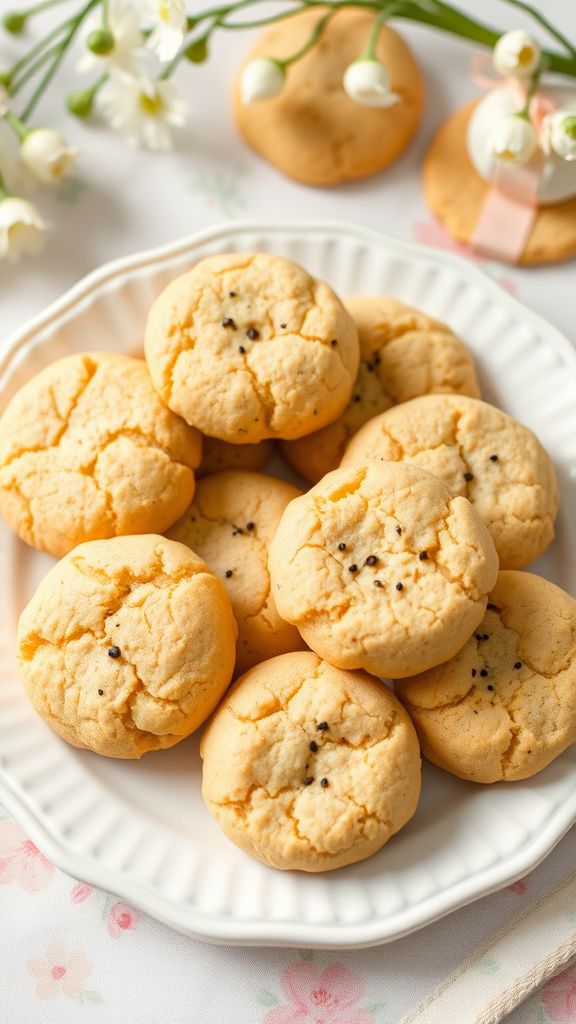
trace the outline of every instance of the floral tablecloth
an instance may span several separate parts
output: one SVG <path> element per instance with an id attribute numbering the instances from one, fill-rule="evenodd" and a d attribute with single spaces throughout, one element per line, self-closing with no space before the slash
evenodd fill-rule
<path id="1" fill-rule="evenodd" d="M 414 1022 L 456 1024 L 502 1019 L 502 1008 L 492 1008 L 523 965 L 535 962 L 534 942 L 549 945 L 554 934 L 576 958 L 576 884 L 568 879 L 576 865 L 576 829 L 569 833 L 550 856 L 530 877 L 408 938 L 378 949 L 337 953 L 217 947 L 184 938 L 113 897 L 58 872 L 0 807 L 0 1022 L 10 1024 L 91 1021 L 113 1024 L 221 1024 L 398 1024 L 404 1017 Z M 470 47 L 416 28 L 405 29 L 424 67 L 427 80 L 427 106 L 423 127 L 409 151 L 380 178 L 328 190 L 311 190 L 286 181 L 244 148 L 234 131 L 228 99 L 232 72 L 249 40 L 236 34 L 216 42 L 211 61 L 202 68 L 185 68 L 181 80 L 191 104 L 191 121 L 172 156 L 135 153 L 102 129 L 75 124 L 49 99 L 39 111 L 45 124 L 59 122 L 83 150 L 76 173 L 41 203 L 55 230 L 43 255 L 14 267 L 0 266 L 0 339 L 83 275 L 107 259 L 161 243 L 228 218 L 341 218 L 368 225 L 395 236 L 445 248 L 458 249 L 426 211 L 420 190 L 419 165 L 429 140 L 443 116 L 477 92 L 468 75 Z M 486 272 L 574 339 L 574 265 L 522 271 L 482 260 Z M 576 967 L 567 967 L 508 1016 L 509 1024 L 569 1024 L 576 1021 Z M 574 32 L 573 5 L 563 0 L 542 0 L 537 4 L 569 34 Z M 511 10 L 494 0 L 484 0 L 480 11 L 485 20 L 510 24 Z M 0 42 L 0 65 L 7 63 L 16 47 L 5 37 Z M 557 886 L 556 893 L 547 904 L 549 920 L 538 901 Z M 524 925 L 509 931 L 509 923 L 525 912 Z M 463 0 L 462 5 L 479 14 L 474 0 Z"/>

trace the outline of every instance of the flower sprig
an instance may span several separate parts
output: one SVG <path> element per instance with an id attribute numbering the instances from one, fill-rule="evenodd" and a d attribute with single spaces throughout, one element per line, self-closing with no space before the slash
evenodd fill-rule
<path id="1" fill-rule="evenodd" d="M 376 54 L 381 28 L 391 19 L 417 22 L 494 49 L 494 64 L 501 74 L 514 76 L 526 84 L 526 108 L 496 127 L 492 144 L 494 154 L 517 163 L 529 159 L 537 145 L 529 113 L 531 96 L 545 70 L 576 78 L 576 47 L 541 13 L 523 0 L 502 0 L 530 15 L 553 40 L 554 49 L 542 49 L 528 34 L 517 31 L 503 33 L 478 21 L 443 0 L 282 0 L 282 10 L 250 18 L 250 12 L 260 0 L 231 0 L 188 15 L 184 0 L 77 0 L 71 14 L 67 0 L 66 14 L 8 68 L 0 71 L 0 116 L 16 138 L 22 164 L 42 184 L 53 185 L 74 167 L 78 153 L 55 128 L 31 125 L 37 108 L 71 51 L 81 49 L 75 69 L 92 80 L 66 97 L 68 111 L 84 120 L 95 113 L 133 144 L 164 150 L 172 146 L 172 130 L 187 123 L 187 104 L 172 79 L 182 61 L 198 64 L 208 60 L 212 36 L 219 31 L 236 31 L 268 25 L 318 6 L 320 14 L 305 45 L 287 58 L 265 57 L 247 64 L 240 85 L 244 104 L 269 100 L 281 94 L 292 66 L 313 50 L 333 16 L 341 9 L 354 7 L 376 12 L 377 18 L 364 50 L 344 72 L 343 88 L 351 100 L 364 106 L 387 107 L 401 100 L 392 90 L 387 70 Z M 17 257 L 21 251 L 37 247 L 46 231 L 46 224 L 34 206 L 10 194 L 0 167 L 0 257 Z M 545 122 L 540 141 L 543 149 L 567 160 L 576 160 L 576 111 L 555 111 Z M 30 23 L 63 5 L 66 0 L 41 0 L 30 6 L 6 12 L 1 21 L 6 32 L 22 37 Z"/>

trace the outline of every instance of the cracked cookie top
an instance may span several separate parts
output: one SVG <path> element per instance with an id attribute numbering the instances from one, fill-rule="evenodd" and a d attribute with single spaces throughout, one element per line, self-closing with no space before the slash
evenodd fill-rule
<path id="1" fill-rule="evenodd" d="M 503 568 L 520 569 L 534 561 L 553 541 L 559 494 L 552 461 L 533 433 L 500 409 L 475 399 L 459 395 L 431 395 L 417 398 L 391 409 L 367 423 L 349 443 L 341 465 L 363 464 L 368 460 L 388 462 L 410 462 L 429 470 L 445 482 L 452 495 L 462 495 L 468 498 L 490 531 Z"/>
<path id="2" fill-rule="evenodd" d="M 459 650 L 482 619 L 488 593 L 496 579 L 498 562 L 491 537 L 467 499 L 451 496 L 444 483 L 429 473 L 410 464 L 372 464 L 342 468 L 327 475 L 305 495 L 292 501 L 285 511 L 270 548 L 269 564 L 273 593 L 280 615 L 296 625 L 307 644 L 322 657 L 343 668 L 362 668 L 380 677 L 408 676 L 445 661 Z"/>
<path id="3" fill-rule="evenodd" d="M 393 298 L 360 296 L 347 299 L 345 305 L 357 325 L 360 347 L 360 364 L 351 399 L 342 416 L 332 424 L 302 439 L 283 443 L 282 450 L 293 467 L 313 483 L 338 466 L 350 439 L 368 420 L 398 404 L 428 393 L 458 393 L 480 398 L 480 391 L 472 354 L 448 326 Z"/>
<path id="4" fill-rule="evenodd" d="M 490 596 L 485 616 L 476 633 L 452 660 L 417 677 L 400 681 L 396 691 L 413 719 L 426 757 L 437 765 L 461 778 L 480 783 L 526 779 L 541 770 L 576 740 L 576 600 L 544 578 L 523 572 L 502 571 Z"/>
<path id="5" fill-rule="evenodd" d="M 105 756 L 136 759 L 149 750 L 170 747 L 195 730 L 205 720 L 225 692 L 233 672 L 236 626 L 224 587 L 202 560 L 185 546 L 153 534 L 89 542 L 78 546 L 49 571 L 20 617 L 18 632 L 18 658 L 26 692 L 37 712 L 61 736 L 75 747 L 85 747 Z"/>
<path id="6" fill-rule="evenodd" d="M 171 529 L 168 536 L 187 545 L 203 558 L 222 580 L 227 590 L 238 626 L 236 672 L 241 673 L 258 662 L 282 653 L 300 649 L 304 644 L 297 629 L 280 618 L 270 591 L 270 580 L 267 563 L 269 545 L 284 510 L 291 500 L 301 494 L 298 489 L 279 479 L 252 472 L 227 471 L 199 480 L 194 501 L 180 521 Z"/>
<path id="7" fill-rule="evenodd" d="M 28 543 L 58 557 L 84 541 L 121 535 L 164 531 L 182 514 L 194 495 L 194 470 L 200 459 L 200 435 L 167 409 L 155 393 L 144 361 L 118 355 L 92 352 L 69 356 L 54 363 L 36 375 L 13 397 L 0 420 L 0 509 L 10 526 Z"/>
<path id="8" fill-rule="evenodd" d="M 328 424 L 340 414 L 348 402 L 358 366 L 359 353 L 356 326 L 333 291 L 293 262 L 271 254 L 225 254 L 201 260 L 192 270 L 173 281 L 158 297 L 148 317 L 145 342 L 146 357 L 154 385 L 168 406 L 205 434 L 234 443 L 254 443 L 266 438 L 296 438 Z"/>
<path id="9" fill-rule="evenodd" d="M 202 737 L 203 795 L 208 807 L 228 837 L 247 852 L 273 867 L 314 872 L 333 869 L 364 859 L 379 850 L 414 814 L 420 793 L 420 759 L 417 738 L 407 714 L 388 687 L 362 672 L 346 672 L 331 666 L 309 651 L 282 655 L 254 667 L 236 682 L 210 721 Z"/>

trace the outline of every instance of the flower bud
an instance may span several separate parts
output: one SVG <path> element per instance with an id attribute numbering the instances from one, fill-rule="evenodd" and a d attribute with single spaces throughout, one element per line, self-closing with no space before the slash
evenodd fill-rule
<path id="1" fill-rule="evenodd" d="M 38 180 L 45 184 L 55 184 L 70 171 L 76 159 L 77 150 L 70 148 L 61 134 L 54 129 L 46 128 L 39 128 L 31 131 L 25 136 L 21 144 L 20 155 L 22 163 L 34 176 Z"/>
<path id="2" fill-rule="evenodd" d="M 576 110 L 566 110 L 556 110 L 545 118 L 542 128 L 542 141 L 547 152 L 553 151 L 564 160 L 570 162 L 576 160 Z"/>
<path id="3" fill-rule="evenodd" d="M 115 42 L 114 37 L 108 28 L 102 27 L 91 32 L 88 36 L 86 43 L 87 47 L 90 51 L 98 56 L 105 56 L 114 50 Z"/>
<path id="4" fill-rule="evenodd" d="M 501 119 L 492 131 L 489 137 L 488 142 L 491 153 L 498 159 L 512 164 L 521 165 L 528 162 L 537 148 L 537 137 L 534 128 L 529 120 L 519 114 L 512 114 Z"/>
<path id="5" fill-rule="evenodd" d="M 18 35 L 22 33 L 25 27 L 27 19 L 27 15 L 23 12 L 14 11 L 10 11 L 5 13 L 2 19 L 2 25 L 6 31 L 14 35 Z"/>
<path id="6" fill-rule="evenodd" d="M 522 30 L 514 30 L 501 35 L 494 48 L 493 55 L 493 63 L 496 70 L 504 76 L 523 78 L 529 77 L 537 70 L 541 57 L 541 50 L 539 44 L 526 32 Z"/>
<path id="7" fill-rule="evenodd" d="M 385 108 L 396 104 L 399 100 L 399 96 L 391 91 L 389 78 L 387 70 L 380 61 L 370 58 L 360 58 L 349 65 L 344 73 L 343 82 L 344 89 L 350 99 L 359 104 L 368 107 Z"/>
<path id="8" fill-rule="evenodd" d="M 244 105 L 248 105 L 256 101 L 271 99 L 280 94 L 284 86 L 285 80 L 285 70 L 278 61 L 268 58 L 261 58 L 249 62 L 245 67 L 241 77 L 241 94 Z"/>
<path id="9" fill-rule="evenodd" d="M 66 103 L 68 111 L 75 116 L 82 119 L 89 117 L 92 112 L 93 106 L 94 92 L 92 88 L 76 91 L 70 94 L 67 99 Z"/>
<path id="10" fill-rule="evenodd" d="M 204 63 L 208 57 L 208 44 L 205 37 L 201 37 L 190 44 L 185 51 L 185 56 L 190 62 L 198 64 Z"/>

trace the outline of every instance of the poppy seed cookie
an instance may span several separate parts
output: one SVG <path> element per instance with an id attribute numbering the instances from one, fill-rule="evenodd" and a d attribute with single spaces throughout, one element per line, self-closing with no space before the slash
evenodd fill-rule
<path id="1" fill-rule="evenodd" d="M 453 494 L 467 497 L 492 535 L 502 568 L 520 569 L 529 564 L 544 552 L 554 538 L 554 524 L 559 502 L 559 494 L 552 461 L 534 434 L 526 427 L 499 409 L 484 402 L 460 395 L 431 395 L 418 398 L 391 409 L 367 423 L 355 436 L 346 449 L 342 465 L 364 464 L 368 460 L 416 464 L 441 478 Z"/>
<path id="2" fill-rule="evenodd" d="M 18 629 L 18 658 L 26 692 L 35 709 L 54 731 L 75 747 L 88 748 L 102 755 L 121 758 L 139 758 L 145 751 L 170 747 L 194 731 L 209 715 L 229 685 L 234 665 L 236 626 L 224 586 L 201 560 L 185 546 L 154 534 L 89 542 L 74 549 L 48 572 L 20 617 Z"/>
<path id="3" fill-rule="evenodd" d="M 309 652 L 280 655 L 253 668 L 236 682 L 206 727 L 201 742 L 204 801 L 229 839 L 248 853 L 272 867 L 315 872 L 335 869 L 364 859 L 375 853 L 414 815 L 420 792 L 420 759 L 417 738 L 407 714 L 388 688 L 364 673 L 340 671 Z"/>
<path id="4" fill-rule="evenodd" d="M 576 740 L 576 600 L 549 581 L 527 572 L 502 571 L 490 596 L 484 619 L 471 639 L 453 659 L 421 675 L 398 682 L 397 693 L 414 721 L 425 755 L 436 764 L 463 779 L 483 783 L 525 779 L 540 771 Z"/>
<path id="5" fill-rule="evenodd" d="M 361 668 L 378 676 L 404 677 L 447 660 L 465 643 L 483 617 L 488 593 L 496 580 L 498 562 L 491 537 L 467 499 L 451 496 L 443 482 L 415 465 L 373 464 L 341 468 L 328 474 L 306 494 L 292 501 L 285 511 L 270 547 L 269 564 L 273 594 L 280 616 L 295 624 L 311 649 L 340 668 Z"/>
<path id="6" fill-rule="evenodd" d="M 206 258 L 173 282 L 160 294 L 149 314 L 145 339 L 146 357 L 154 385 L 168 406 L 205 434 L 233 443 L 255 443 L 266 438 L 295 438 L 328 424 L 340 414 L 349 400 L 358 365 L 359 350 L 356 326 L 333 291 L 290 260 L 264 253 L 236 253 Z"/>
<path id="7" fill-rule="evenodd" d="M 284 510 L 291 500 L 301 493 L 298 489 L 281 480 L 261 474 L 231 470 L 213 475 L 199 481 L 194 501 L 185 514 L 168 534 L 169 538 L 185 543 L 203 559 L 223 582 L 230 598 L 238 629 L 236 672 L 239 674 L 258 662 L 282 653 L 302 648 L 303 642 L 297 629 L 280 618 L 271 593 L 267 562 L 269 545 Z"/>

